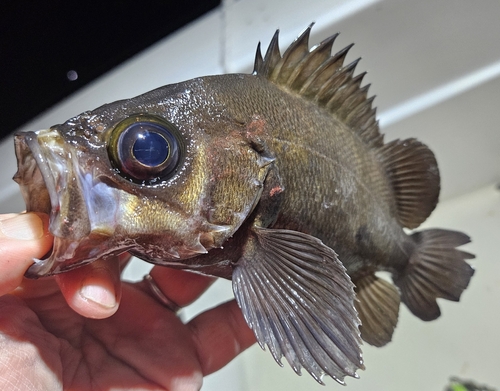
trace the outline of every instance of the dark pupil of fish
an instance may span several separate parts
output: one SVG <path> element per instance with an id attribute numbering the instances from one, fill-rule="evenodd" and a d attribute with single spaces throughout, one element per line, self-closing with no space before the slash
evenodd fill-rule
<path id="1" fill-rule="evenodd" d="M 152 167 L 157 166 L 164 162 L 167 158 L 169 153 L 169 146 L 167 140 L 158 133 L 146 130 L 139 134 L 133 146 L 133 155 L 138 161 L 144 165 Z"/>

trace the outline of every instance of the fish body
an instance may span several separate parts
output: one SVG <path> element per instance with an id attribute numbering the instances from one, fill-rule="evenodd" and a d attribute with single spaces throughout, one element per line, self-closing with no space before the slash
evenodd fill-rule
<path id="1" fill-rule="evenodd" d="M 266 153 L 273 158 L 280 180 L 268 191 L 281 198 L 279 205 L 270 213 L 275 221 L 272 228 L 291 229 L 317 237 L 339 254 L 350 276 L 364 272 L 366 268 L 397 268 L 404 258 L 404 247 L 411 247 L 412 243 L 394 216 L 395 208 L 391 187 L 383 168 L 375 154 L 339 120 L 317 107 L 316 103 L 304 102 L 304 98 L 286 92 L 263 77 L 248 75 L 226 75 L 203 78 L 201 90 L 210 91 L 211 96 L 225 103 L 229 97 L 229 103 L 223 104 L 225 114 L 232 118 L 239 118 L 248 137 L 266 146 Z M 264 102 L 256 100 L 252 96 L 267 96 L 268 107 L 262 107 Z M 255 113 L 272 113 L 272 115 L 260 115 Z M 349 213 L 361 210 L 365 213 Z M 329 129 L 325 133 L 318 129 Z"/>
<path id="2" fill-rule="evenodd" d="M 36 260 L 26 275 L 33 277 L 55 274 L 126 250 L 151 263 L 232 279 L 235 296 L 261 347 L 267 346 L 279 364 L 283 355 L 297 373 L 304 367 L 319 383 L 325 373 L 340 382 L 363 367 L 359 337 L 378 347 L 390 341 L 397 322 L 400 300 L 422 320 L 432 320 L 441 315 L 435 298 L 458 300 L 474 272 L 464 260 L 473 256 L 455 248 L 470 241 L 465 234 L 440 229 L 426 230 L 408 235 L 403 228 L 417 228 L 438 204 L 439 173 L 434 155 L 425 145 L 414 139 L 383 142 L 367 90 L 361 86 L 363 75 L 354 76 L 355 63 L 343 65 L 348 48 L 330 56 L 334 35 L 309 51 L 309 27 L 281 56 L 276 33 L 264 58 L 258 50 L 253 74 L 207 76 L 165 86 L 131 99 L 115 102 L 84 113 L 50 129 L 16 134 L 18 169 L 15 179 L 20 185 L 29 211 L 41 211 L 50 214 L 50 229 L 55 239 L 51 254 L 45 260 Z M 376 277 L 376 271 L 390 271 L 394 284 Z"/>

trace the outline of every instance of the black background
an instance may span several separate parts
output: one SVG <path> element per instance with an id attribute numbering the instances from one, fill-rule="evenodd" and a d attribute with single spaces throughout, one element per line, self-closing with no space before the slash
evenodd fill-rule
<path id="1" fill-rule="evenodd" d="M 87 1 L 83 0 L 47 1 L 1 0 L 0 5 L 0 95 L 2 118 L 0 129 L 0 138 L 5 137 L 29 120 L 58 101 L 143 49 L 219 5 L 221 0 L 165 0 L 121 1 L 115 0 Z M 66 74 L 72 70 L 76 71 L 79 77 L 72 82 Z"/>

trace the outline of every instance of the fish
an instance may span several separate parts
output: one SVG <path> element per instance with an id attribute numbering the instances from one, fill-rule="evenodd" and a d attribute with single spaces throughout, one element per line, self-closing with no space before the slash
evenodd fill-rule
<path id="1" fill-rule="evenodd" d="M 42 259 L 36 259 L 25 275 L 34 278 L 53 275 L 126 251 L 150 263 L 232 280 L 233 291 L 245 319 L 263 350 L 267 347 L 279 366 L 284 358 L 298 375 L 304 369 L 320 384 L 327 375 L 343 385 L 347 376 L 358 378 L 358 370 L 365 369 L 361 344 L 383 346 L 391 341 L 402 301 L 416 317 L 428 322 L 441 316 L 437 298 L 458 301 L 475 271 L 467 261 L 475 256 L 458 248 L 471 240 L 465 233 L 443 229 L 416 230 L 437 206 L 441 178 L 433 151 L 415 138 L 384 141 L 363 73 L 355 74 L 358 60 L 348 63 L 344 60 L 352 45 L 332 54 L 336 34 L 309 48 L 311 25 L 281 54 L 277 29 L 264 56 L 258 44 L 253 73 L 206 76 L 162 87 L 133 98 L 109 103 L 44 130 L 16 133 L 15 142 L 18 170 L 13 179 L 19 184 L 28 211 L 44 212 L 50 216 L 49 228 L 54 238 L 52 250 Z"/>

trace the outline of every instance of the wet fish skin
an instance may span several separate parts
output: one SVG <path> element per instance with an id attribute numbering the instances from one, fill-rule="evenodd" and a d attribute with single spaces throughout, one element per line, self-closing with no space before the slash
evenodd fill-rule
<path id="1" fill-rule="evenodd" d="M 67 232 L 80 232 L 72 237 L 73 242 L 85 243 L 92 225 L 92 232 L 102 234 L 103 246 L 109 251 L 136 246 L 144 253 L 163 262 L 194 255 L 201 250 L 200 243 L 207 249 L 218 247 L 233 233 L 257 200 L 267 170 L 260 157 L 234 130 L 235 125 L 212 108 L 211 115 L 220 119 L 200 129 L 191 125 L 205 122 L 206 111 L 197 99 L 191 99 L 192 94 L 200 94 L 201 79 L 167 87 L 131 100 L 116 102 L 78 116 L 52 129 L 49 134 L 57 133 L 57 143 L 64 145 L 59 153 L 67 163 L 67 177 L 61 179 L 61 198 L 71 197 L 72 203 L 62 202 L 58 220 L 52 212 L 51 230 L 56 236 L 67 237 Z M 110 165 L 107 149 L 107 139 L 116 122 L 142 111 L 152 115 L 165 116 L 177 124 L 186 145 L 185 160 L 181 171 L 167 182 L 152 186 L 140 186 L 125 179 Z M 50 155 L 48 137 L 41 131 L 38 137 L 43 152 Z M 18 156 L 30 152 L 23 143 L 24 133 L 18 136 Z M 70 256 L 74 261 L 56 265 L 64 269 L 80 262 L 78 251 Z M 29 201 L 36 193 L 46 194 L 42 181 L 36 191 L 30 190 L 27 195 Z M 233 168 L 222 173 L 219 169 L 222 160 Z M 81 209 L 68 210 L 78 198 Z M 69 217 L 79 210 L 81 217 L 77 222 Z M 47 204 L 42 210 L 50 215 L 52 207 Z M 156 93 L 161 93 L 165 98 L 159 103 Z M 20 180 L 20 169 L 15 180 L 27 182 L 30 178 Z M 220 157 L 220 149 L 228 151 L 225 157 Z M 90 246 L 96 246 L 97 239 L 92 237 Z M 172 243 L 172 247 L 164 250 L 165 242 Z M 213 144 L 209 145 L 204 141 L 210 138 Z M 54 167 L 53 171 L 64 171 L 58 167 Z M 180 111 L 179 102 L 185 102 Z M 179 256 L 169 256 L 177 251 Z M 91 210 L 95 213 L 82 213 Z"/>
<path id="2" fill-rule="evenodd" d="M 283 356 L 298 374 L 304 367 L 320 384 L 325 373 L 342 384 L 345 376 L 357 377 L 356 370 L 364 368 L 359 337 L 378 347 L 390 342 L 396 324 L 401 300 L 423 321 L 439 317 L 438 297 L 457 301 L 473 275 L 473 270 L 465 261 L 473 256 L 456 248 L 470 241 L 466 234 L 434 228 L 407 235 L 402 228 L 417 228 L 435 208 L 439 193 L 439 173 L 433 153 L 415 138 L 384 143 L 366 87 L 361 87 L 363 74 L 354 77 L 356 63 L 343 64 L 349 47 L 331 56 L 330 51 L 336 35 L 310 50 L 308 44 L 310 26 L 281 56 L 276 33 L 264 58 L 258 50 L 253 74 L 208 76 L 162 87 L 132 99 L 115 102 L 80 115 L 50 129 L 16 135 L 16 151 L 19 167 L 15 179 L 20 185 L 29 210 L 50 213 L 50 229 L 55 237 L 54 249 L 47 259 L 36 261 L 27 274 L 35 277 L 63 272 L 108 255 L 128 251 L 149 262 L 232 279 L 235 296 L 261 347 L 267 346 L 278 364 Z M 133 178 L 117 158 L 119 150 L 115 142 L 130 123 L 161 124 L 180 152 L 175 170 L 164 177 L 145 180 Z M 394 285 L 381 279 L 374 274 L 381 269 L 392 274 Z"/>

